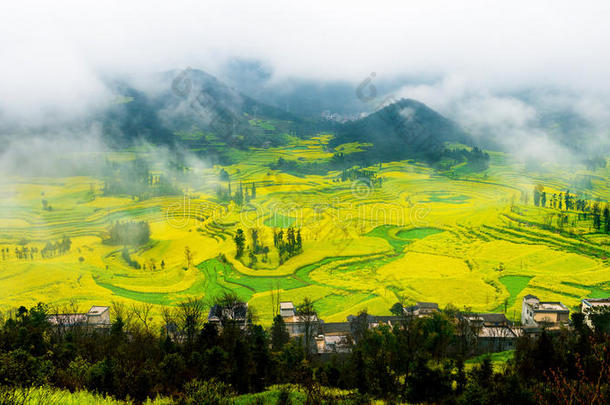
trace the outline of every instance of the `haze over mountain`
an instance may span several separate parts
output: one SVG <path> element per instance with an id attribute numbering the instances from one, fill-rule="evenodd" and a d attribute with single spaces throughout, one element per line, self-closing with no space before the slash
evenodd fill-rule
<path id="1" fill-rule="evenodd" d="M 606 50 L 608 5 L 597 1 L 585 8 L 570 7 L 570 2 L 511 3 L 490 9 L 483 2 L 443 2 L 435 5 L 394 2 L 370 3 L 250 4 L 226 2 L 212 6 L 193 2 L 163 6 L 143 12 L 146 2 L 87 4 L 66 0 L 51 5 L 31 3 L 31 7 L 6 6 L 0 16 L 0 37 L 4 39 L 0 54 L 5 63 L 0 78 L 0 134 L 4 139 L 27 133 L 61 132 L 65 134 L 110 133 L 115 140 L 140 136 L 154 141 L 171 138 L 170 132 L 207 124 L 210 118 L 182 110 L 189 102 L 170 93 L 170 80 L 149 80 L 160 72 L 181 71 L 189 66 L 206 71 L 239 90 L 241 101 L 220 91 L 222 115 L 234 109 L 276 118 L 289 111 L 292 122 L 316 120 L 324 111 L 350 117 L 377 111 L 385 98 L 418 100 L 453 121 L 472 136 L 476 144 L 502 149 L 545 160 L 565 160 L 577 150 L 586 156 L 607 150 L 610 142 L 610 92 L 605 75 L 610 65 Z M 369 79 L 377 92 L 373 100 L 364 102 L 357 95 L 357 88 Z M 246 133 L 249 129 L 238 114 L 236 129 Z M 139 94 L 129 103 L 116 103 L 130 94 Z M 531 19 L 530 15 L 545 15 L 543 20 Z M 295 129 L 292 124 L 278 131 Z"/>

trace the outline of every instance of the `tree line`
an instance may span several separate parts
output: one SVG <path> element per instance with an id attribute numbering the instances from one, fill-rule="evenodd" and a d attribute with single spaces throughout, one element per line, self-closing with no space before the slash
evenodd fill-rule
<path id="1" fill-rule="evenodd" d="M 116 195 L 129 195 L 140 200 L 144 200 L 156 196 L 181 194 L 180 188 L 163 173 L 154 173 L 150 168 L 148 163 L 143 158 L 137 158 L 133 160 L 125 162 L 119 162 L 106 160 L 102 173 L 104 180 L 102 192 L 105 196 Z M 184 167 L 174 167 L 178 170 L 184 170 Z"/>
<path id="2" fill-rule="evenodd" d="M 54 242 L 50 241 L 47 241 L 42 249 L 35 246 L 29 246 L 15 247 L 13 251 L 15 257 L 19 260 L 33 260 L 38 253 L 41 258 L 49 258 L 64 254 L 69 252 L 72 245 L 71 239 L 67 236 L 63 236 L 62 239 Z M 3 261 L 11 257 L 11 251 L 9 247 L 0 248 L 0 253 Z"/>
<path id="3" fill-rule="evenodd" d="M 289 227 L 286 231 L 286 239 L 284 239 L 284 232 L 281 228 L 279 231 L 273 231 L 274 246 L 276 247 L 279 257 L 279 263 L 282 264 L 289 259 L 303 252 L 302 238 L 300 229 L 295 230 L 293 227 Z"/>
<path id="4" fill-rule="evenodd" d="M 240 180 L 238 187 L 234 192 L 232 191 L 230 175 L 225 169 L 221 169 L 219 176 L 220 181 L 217 185 L 216 193 L 217 199 L 224 202 L 233 201 L 235 204 L 240 205 L 247 203 L 256 198 L 256 182 L 251 182 L 249 186 L 243 184 Z M 224 188 L 220 182 L 227 182 L 227 188 Z"/>
<path id="5" fill-rule="evenodd" d="M 249 231 L 250 237 L 250 245 L 246 247 L 246 233 L 241 229 L 237 229 L 235 236 L 233 238 L 236 248 L 236 253 L 235 258 L 240 260 L 248 249 L 249 266 L 252 267 L 259 261 L 258 256 L 262 256 L 261 261 L 264 263 L 268 262 L 269 247 L 265 246 L 259 234 L 260 230 L 252 227 Z M 288 227 L 285 234 L 283 229 L 273 231 L 273 240 L 274 246 L 277 250 L 280 264 L 282 264 L 289 259 L 303 252 L 303 246 L 300 228 L 296 230 L 292 227 Z"/>
<path id="6" fill-rule="evenodd" d="M 383 183 L 383 177 L 378 176 L 376 171 L 370 170 L 362 169 L 356 167 L 344 169 L 338 177 L 341 182 L 350 181 L 357 181 L 355 180 L 365 181 L 372 187 L 382 187 Z"/>
<path id="7" fill-rule="evenodd" d="M 201 300 L 190 299 L 173 307 L 166 307 L 161 311 L 162 327 L 157 330 L 151 322 L 156 310 L 149 304 L 127 306 L 115 303 L 112 308 L 112 324 L 109 330 L 50 325 L 47 318 L 54 313 L 44 304 L 6 314 L 0 324 L 0 386 L 7 387 L 47 385 L 75 390 L 84 389 L 113 396 L 120 399 L 130 398 L 139 402 L 157 395 L 173 398 L 178 403 L 231 403 L 231 395 L 259 392 L 275 384 L 292 383 L 305 388 L 308 403 L 333 403 L 331 399 L 321 396 L 321 385 L 353 391 L 343 403 L 368 403 L 377 398 L 390 402 L 464 404 L 606 404 L 610 399 L 610 337 L 608 333 L 608 314 L 600 314 L 602 320 L 589 327 L 580 313 L 572 314 L 573 327 L 554 334 L 544 331 L 536 339 L 525 336 L 518 339 L 514 356 L 502 370 L 495 370 L 488 358 L 468 371 L 464 362 L 467 350 L 452 308 L 424 318 L 406 318 L 389 326 L 369 327 L 366 311 L 353 318 L 350 326 L 352 333 L 351 352 L 327 356 L 317 355 L 311 342 L 315 325 L 301 337 L 289 338 L 282 316 L 276 316 L 269 331 L 257 324 L 255 311 L 250 307 L 244 327 L 226 316 L 219 324 L 206 321 L 206 306 Z M 312 319 L 315 309 L 309 299 L 297 306 L 299 319 Z M 219 305 L 235 302 L 236 297 L 229 295 L 214 301 Z"/>
<path id="8" fill-rule="evenodd" d="M 595 230 L 610 233 L 610 205 L 599 201 L 592 201 L 580 196 L 572 194 L 569 190 L 557 193 L 547 194 L 542 185 L 536 185 L 533 190 L 533 206 L 545 208 L 547 207 L 566 212 L 576 212 L 578 220 L 586 220 L 590 219 L 592 222 L 592 226 Z M 563 228 L 568 222 L 568 217 L 567 213 L 560 213 L 558 220 L 558 225 Z M 521 199 L 524 204 L 528 203 L 527 193 L 522 193 Z"/>

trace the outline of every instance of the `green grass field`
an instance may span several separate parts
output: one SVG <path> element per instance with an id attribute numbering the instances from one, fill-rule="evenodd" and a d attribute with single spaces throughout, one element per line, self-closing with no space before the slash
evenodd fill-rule
<path id="1" fill-rule="evenodd" d="M 90 305 L 108 305 L 113 301 L 132 303 L 145 302 L 159 306 L 174 305 L 189 297 L 202 297 L 208 303 L 225 291 L 234 291 L 255 308 L 263 324 L 271 321 L 271 290 L 279 290 L 281 299 L 299 301 L 308 295 L 326 321 L 340 321 L 364 308 L 375 314 L 387 314 L 395 301 L 433 301 L 481 311 L 503 311 L 506 301 L 508 317 L 519 317 L 522 296 L 532 293 L 546 300 L 560 300 L 574 309 L 584 297 L 610 296 L 609 235 L 593 232 L 590 220 L 580 220 L 574 212 L 563 231 L 545 230 L 544 221 L 556 211 L 519 202 L 520 190 L 530 191 L 540 183 L 550 192 L 568 189 L 605 201 L 610 201 L 609 168 L 590 171 L 547 164 L 544 172 L 528 173 L 522 164 L 505 155 L 493 153 L 490 169 L 480 173 L 465 171 L 447 175 L 415 162 L 393 162 L 369 167 L 384 179 L 382 188 L 358 189 L 353 183 L 337 181 L 339 173 L 296 176 L 268 168 L 280 157 L 301 162 L 322 162 L 332 157 L 325 146 L 331 137 L 323 135 L 307 140 L 294 140 L 290 146 L 237 152 L 242 163 L 224 167 L 235 183 L 257 183 L 257 197 L 245 205 L 221 204 L 214 196 L 220 167 L 193 169 L 193 177 L 206 180 L 185 188 L 185 196 L 167 196 L 138 201 L 126 196 L 103 196 L 101 179 L 86 177 L 50 178 L 1 177 L 0 184 L 0 247 L 10 252 L 0 259 L 0 308 L 4 310 L 41 301 L 60 307 L 74 303 L 83 310 Z M 147 267 L 139 270 L 129 266 L 121 256 L 121 247 L 101 243 L 108 228 L 116 220 L 149 221 L 152 243 L 130 250 L 131 257 Z M 250 265 L 247 259 L 235 260 L 235 247 L 232 238 L 237 228 L 258 230 L 261 242 L 271 248 L 267 261 Z M 301 228 L 304 251 L 281 264 L 273 244 L 273 229 L 291 226 Z M 66 234 L 73 242 L 69 253 L 50 258 L 17 259 L 13 251 L 24 244 L 42 248 L 46 242 L 59 240 Z M 572 185 L 574 177 L 592 176 L 593 189 L 579 190 Z M 187 268 L 184 253 L 186 246 L 193 252 L 193 265 Z M 42 197 L 53 207 L 53 211 L 42 210 Z M 349 144 L 344 153 L 358 150 L 357 145 Z"/>

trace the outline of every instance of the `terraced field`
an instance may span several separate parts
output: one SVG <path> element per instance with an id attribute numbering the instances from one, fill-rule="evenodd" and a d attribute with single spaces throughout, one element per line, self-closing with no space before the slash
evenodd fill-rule
<path id="1" fill-rule="evenodd" d="M 597 179 L 587 195 L 606 201 L 610 200 L 609 168 L 591 172 L 551 166 L 543 173 L 527 173 L 522 165 L 501 154 L 492 154 L 492 166 L 483 173 L 449 175 L 412 162 L 390 162 L 368 168 L 384 179 L 383 186 L 370 188 L 357 181 L 340 182 L 338 172 L 298 176 L 269 168 L 279 157 L 305 164 L 333 158 L 326 147 L 330 136 L 324 135 L 285 147 L 236 152 L 243 163 L 224 167 L 235 183 L 256 184 L 256 198 L 240 206 L 219 201 L 215 195 L 220 167 L 199 168 L 193 175 L 206 181 L 183 186 L 186 195 L 158 197 L 140 201 L 124 196 L 103 196 L 101 179 L 86 177 L 51 179 L 3 177 L 0 184 L 0 248 L 9 250 L 0 261 L 1 309 L 42 301 L 59 306 L 74 302 L 83 309 L 92 304 L 147 302 L 158 306 L 173 305 L 190 296 L 203 297 L 208 303 L 224 291 L 234 291 L 255 308 L 263 324 L 271 322 L 271 293 L 278 290 L 282 300 L 300 301 L 308 295 L 324 319 L 337 322 L 364 308 L 375 314 L 387 314 L 395 301 L 432 301 L 485 311 L 506 311 L 510 317 L 519 317 L 522 295 L 535 294 L 543 299 L 559 300 L 574 308 L 583 297 L 610 296 L 610 269 L 607 258 L 610 242 L 608 235 L 592 232 L 590 222 L 575 218 L 563 232 L 545 230 L 543 223 L 552 210 L 519 203 L 520 192 L 541 183 L 549 190 L 572 189 L 574 175 L 591 175 Z M 149 221 L 152 242 L 129 251 L 132 258 L 147 266 L 139 270 L 129 266 L 121 255 L 121 247 L 102 244 L 110 224 L 120 220 Z M 267 261 L 251 264 L 247 259 L 236 260 L 233 237 L 237 229 L 257 228 L 261 242 L 270 248 Z M 304 251 L 281 264 L 273 242 L 273 230 L 292 226 L 301 230 Z M 72 239 L 70 252 L 50 258 L 17 259 L 13 251 L 21 246 L 42 248 L 46 242 L 59 240 L 65 235 Z M 184 254 L 186 246 L 192 251 L 194 265 L 187 266 Z M 344 154 L 359 150 L 359 145 L 345 145 Z M 53 210 L 42 209 L 42 198 Z"/>

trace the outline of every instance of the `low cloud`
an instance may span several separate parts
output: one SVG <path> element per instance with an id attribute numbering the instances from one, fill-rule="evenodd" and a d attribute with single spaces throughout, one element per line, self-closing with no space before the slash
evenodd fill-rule
<path id="1" fill-rule="evenodd" d="M 463 77 L 451 75 L 433 84 L 406 86 L 395 92 L 397 97 L 413 98 L 426 104 L 454 120 L 475 138 L 481 144 L 501 147 L 525 158 L 539 158 L 552 161 L 567 160 L 574 156 L 574 149 L 587 153 L 603 153 L 610 145 L 608 134 L 610 126 L 609 104 L 600 95 L 589 92 L 577 92 L 554 88 L 524 88 L 499 91 L 484 87 Z"/>

